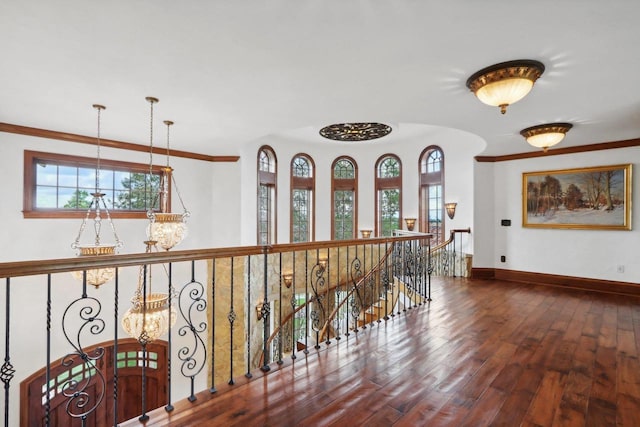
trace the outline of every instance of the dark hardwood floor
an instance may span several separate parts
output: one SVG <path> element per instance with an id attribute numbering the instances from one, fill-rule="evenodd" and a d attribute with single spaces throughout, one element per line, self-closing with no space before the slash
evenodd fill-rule
<path id="1" fill-rule="evenodd" d="M 265 376 L 258 370 L 253 380 L 219 388 L 217 393 L 200 392 L 197 402 L 179 401 L 170 415 L 162 409 L 154 411 L 146 425 L 199 426 L 520 426 L 640 426 L 640 300 L 632 297 L 495 281 L 475 281 L 459 279 L 434 279 L 433 301 L 332 343 L 282 366 L 272 364 L 272 371 Z M 141 425 L 136 419 L 128 425 Z"/>

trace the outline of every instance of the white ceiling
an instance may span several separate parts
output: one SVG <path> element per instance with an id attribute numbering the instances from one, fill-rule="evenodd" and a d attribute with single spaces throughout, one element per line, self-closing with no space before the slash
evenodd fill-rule
<path id="1" fill-rule="evenodd" d="M 121 0 L 100 2 L 83 0 L 3 0 L 0 5 L 0 122 L 95 136 L 95 103 L 105 104 L 101 136 L 105 138 L 148 144 L 149 107 L 144 98 L 150 95 L 161 99 L 155 108 L 156 132 L 163 132 L 162 120 L 173 119 L 172 148 L 214 155 L 237 155 L 241 144 L 273 133 L 323 142 L 317 131 L 326 124 L 377 120 L 402 130 L 401 123 L 426 124 L 457 128 L 479 135 L 488 142 L 484 155 L 496 155 L 534 151 L 519 134 L 520 129 L 545 122 L 568 121 L 575 125 L 559 147 L 640 138 L 640 0 L 484 0 Z M 487 65 L 515 59 L 534 59 L 545 63 L 546 71 L 526 98 L 510 107 L 505 116 L 478 101 L 464 85 L 468 76 Z"/>

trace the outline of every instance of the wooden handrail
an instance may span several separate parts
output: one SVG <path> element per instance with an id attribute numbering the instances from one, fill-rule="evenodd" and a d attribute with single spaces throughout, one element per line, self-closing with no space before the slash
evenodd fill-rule
<path id="1" fill-rule="evenodd" d="M 380 270 L 380 267 L 383 263 L 393 251 L 393 246 L 390 246 L 385 253 L 385 254 L 378 262 L 375 267 L 370 270 L 358 280 L 356 284 L 350 288 L 348 293 L 341 303 L 335 308 L 327 318 L 319 335 L 321 342 L 323 339 L 329 324 L 335 316 L 339 309 L 344 303 L 353 293 L 361 283 L 368 279 L 371 275 Z M 293 317 L 300 310 L 316 300 L 314 295 L 298 307 L 291 313 L 286 316 L 274 330 L 267 340 L 266 347 L 268 348 L 272 342 L 279 333 L 283 325 L 286 325 Z M 331 291 L 347 285 L 351 280 L 348 279 L 331 287 L 329 287 L 327 291 Z M 264 352 L 261 352 L 258 366 L 262 365 L 264 361 Z M 360 242 L 363 240 L 356 240 Z"/>
<path id="2" fill-rule="evenodd" d="M 350 291 L 340 304 L 336 307 L 334 309 L 325 322 L 325 324 L 320 332 L 319 338 L 322 342 L 327 331 L 326 331 L 331 322 L 342 306 L 348 299 L 357 289 L 359 285 L 370 278 L 372 274 L 379 271 L 382 264 L 389 256 L 393 251 L 393 246 L 390 246 L 384 256 L 380 259 L 378 263 L 374 268 L 370 269 L 368 273 L 362 276 L 358 282 L 352 287 Z M 365 310 L 364 303 L 362 309 Z"/>
<path id="3" fill-rule="evenodd" d="M 249 246 L 169 251 L 146 253 L 136 253 L 105 256 L 90 256 L 0 263 L 0 278 L 50 274 L 98 268 L 138 266 L 142 264 L 153 264 L 190 261 L 219 258 L 226 258 L 257 255 L 331 248 L 369 244 L 382 244 L 402 241 L 415 240 L 415 236 L 400 236 L 363 239 L 280 244 L 261 246 Z M 431 238 L 431 235 L 425 234 L 425 238 Z"/>

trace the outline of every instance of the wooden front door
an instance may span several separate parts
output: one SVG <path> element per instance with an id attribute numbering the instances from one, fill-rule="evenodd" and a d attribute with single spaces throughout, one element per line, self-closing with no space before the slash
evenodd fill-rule
<path id="1" fill-rule="evenodd" d="M 86 418 L 86 427 L 100 427 L 113 426 L 114 401 L 114 342 L 106 342 L 92 347 L 84 351 L 91 356 L 96 355 L 100 348 L 104 349 L 104 354 L 93 362 L 82 362 L 77 356 L 59 359 L 51 364 L 49 385 L 46 384 L 46 368 L 41 369 L 20 383 L 20 426 L 39 427 L 46 425 L 46 397 L 48 392 L 50 405 L 49 426 L 81 426 L 82 422 L 80 418 L 75 418 L 68 414 L 86 412 L 100 401 L 97 407 Z M 140 344 L 135 339 L 123 339 L 118 342 L 117 357 L 117 394 L 118 398 L 117 419 L 118 423 L 140 415 L 142 406 L 142 367 L 144 361 Z M 167 400 L 167 341 L 157 341 L 147 345 L 146 387 L 147 411 L 163 405 Z M 77 390 L 84 389 L 80 398 L 85 397 L 86 406 L 80 409 L 76 403 L 83 401 L 68 397 L 74 392 L 73 384 L 78 384 Z"/>

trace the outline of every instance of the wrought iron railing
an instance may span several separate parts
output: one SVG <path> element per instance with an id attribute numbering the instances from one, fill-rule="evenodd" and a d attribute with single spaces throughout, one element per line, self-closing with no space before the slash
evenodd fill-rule
<path id="1" fill-rule="evenodd" d="M 451 229 L 449 238 L 445 241 L 432 247 L 431 265 L 433 269 L 432 276 L 465 277 L 469 277 L 471 272 L 472 256 L 469 252 L 464 252 L 465 246 L 464 236 L 471 233 L 471 228 L 465 229 Z"/>
<path id="2" fill-rule="evenodd" d="M 256 369 L 270 370 L 270 365 L 340 341 L 343 337 L 431 300 L 431 279 L 439 250 L 430 247 L 428 234 L 413 234 L 397 237 L 276 245 L 147 253 L 21 262 L 0 264 L 0 276 L 4 281 L 2 318 L 4 322 L 4 361 L 0 370 L 0 379 L 4 385 L 2 408 L 6 425 L 52 425 L 52 414 L 67 417 L 78 425 L 87 425 L 108 402 L 110 423 L 122 422 L 122 417 L 146 420 L 156 405 L 172 412 L 174 399 L 196 400 L 196 391 L 209 389 L 213 394 L 221 383 L 233 384 L 241 375 L 250 378 Z M 156 268 L 154 291 L 168 293 L 168 308 L 176 318 L 162 338 L 167 344 L 166 377 L 167 392 L 162 402 L 147 402 L 145 370 L 149 368 L 148 335 L 136 337 L 140 345 L 141 402 L 136 413 L 126 412 L 132 400 L 119 385 L 118 342 L 127 336 L 121 326 L 121 318 L 135 290 L 142 266 L 143 270 Z M 44 365 L 46 369 L 42 395 L 35 398 L 41 403 L 41 414 L 24 413 L 15 382 L 24 380 Z M 68 272 L 93 270 L 99 268 L 115 268 L 115 280 L 96 289 L 84 283 L 75 282 Z M 52 362 L 60 359 L 71 369 L 82 367 L 83 377 L 53 378 Z M 100 343 L 109 343 L 116 349 L 107 355 Z"/>

